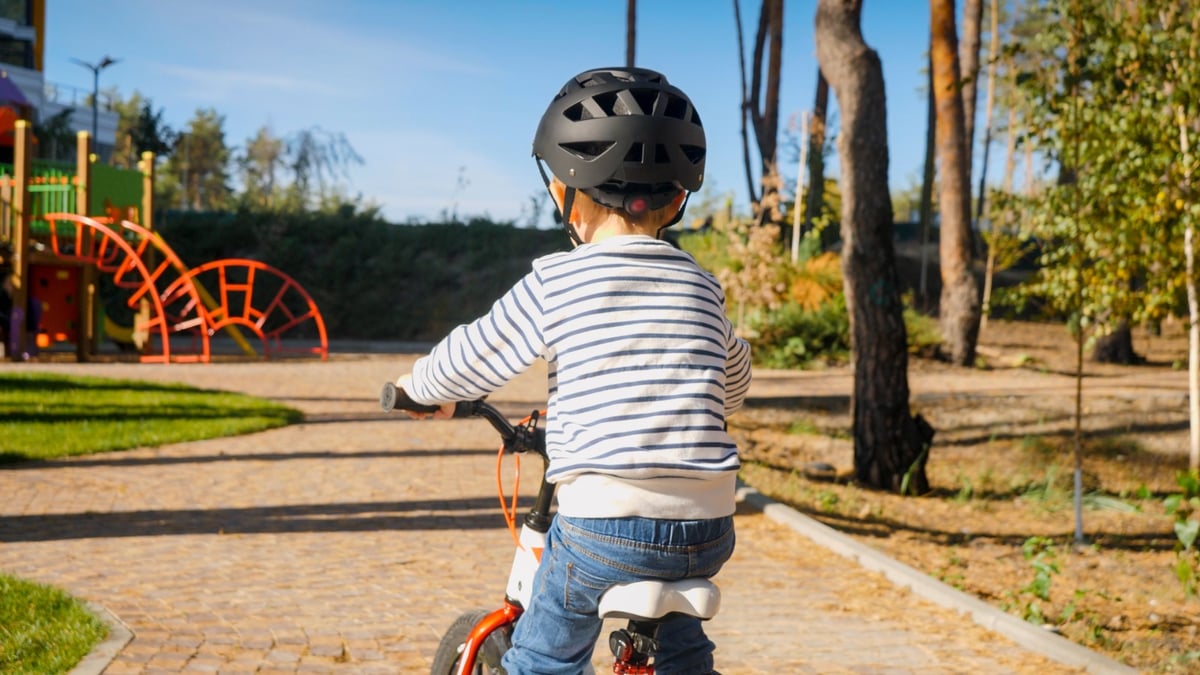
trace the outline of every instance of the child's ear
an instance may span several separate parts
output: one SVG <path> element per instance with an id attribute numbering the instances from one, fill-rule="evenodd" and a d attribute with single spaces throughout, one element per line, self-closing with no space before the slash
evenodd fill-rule
<path id="1" fill-rule="evenodd" d="M 677 217 L 688 195 L 687 191 L 680 191 L 679 193 L 668 205 L 669 210 L 665 211 Z"/>

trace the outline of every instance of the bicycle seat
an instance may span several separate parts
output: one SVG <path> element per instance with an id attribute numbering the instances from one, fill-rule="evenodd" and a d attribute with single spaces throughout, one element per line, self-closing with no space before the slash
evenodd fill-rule
<path id="1" fill-rule="evenodd" d="M 693 578 L 676 581 L 665 581 L 651 580 L 615 585 L 601 596 L 598 608 L 600 619 L 608 618 L 642 620 L 656 620 L 674 612 L 707 620 L 716 615 L 720 604 L 720 592 L 718 587 L 708 579 Z"/>

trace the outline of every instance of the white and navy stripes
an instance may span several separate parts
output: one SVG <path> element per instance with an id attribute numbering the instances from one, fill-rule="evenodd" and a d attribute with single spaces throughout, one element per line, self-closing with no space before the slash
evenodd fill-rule
<path id="1" fill-rule="evenodd" d="M 531 272 L 498 300 L 486 316 L 456 329 L 414 366 L 411 396 L 423 403 L 476 399 L 491 393 L 542 357 L 549 365 L 549 398 L 546 428 L 550 463 L 547 478 L 564 486 L 586 474 L 599 474 L 615 480 L 698 479 L 730 484 L 739 464 L 735 444 L 724 429 L 725 416 L 740 407 L 749 387 L 751 375 L 749 346 L 735 334 L 724 312 L 724 297 L 718 283 L 687 254 L 648 236 L 622 236 L 537 259 Z"/>

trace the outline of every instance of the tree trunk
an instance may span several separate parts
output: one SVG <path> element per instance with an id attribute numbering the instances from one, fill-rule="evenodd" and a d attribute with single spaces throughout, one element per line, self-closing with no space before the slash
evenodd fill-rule
<path id="1" fill-rule="evenodd" d="M 776 160 L 779 112 L 779 99 L 782 53 L 783 0 L 762 0 L 752 59 L 750 89 L 743 108 L 751 119 L 760 160 L 760 185 L 759 198 L 754 205 L 756 220 L 760 224 L 779 220 L 779 208 L 782 183 Z M 763 93 L 764 56 L 767 60 L 765 91 Z"/>
<path id="2" fill-rule="evenodd" d="M 1186 226 L 1184 239 L 1187 279 L 1186 285 L 1189 325 L 1188 333 L 1189 337 L 1189 470 L 1193 473 L 1200 471 L 1200 296 L 1195 279 L 1194 227 L 1189 219 Z"/>
<path id="3" fill-rule="evenodd" d="M 936 108 L 933 90 L 933 69 L 931 56 L 928 61 L 928 84 L 927 127 L 924 168 L 920 205 L 921 259 L 919 294 L 922 307 L 927 309 L 931 306 L 927 282 L 928 272 L 928 256 L 929 232 L 932 220 L 933 202 L 933 191 L 936 175 Z"/>
<path id="4" fill-rule="evenodd" d="M 990 232 L 992 236 L 992 243 L 988 248 L 985 269 L 984 287 L 981 305 L 981 314 L 980 329 L 981 333 L 985 330 L 989 314 L 995 270 L 996 239 L 999 232 L 995 218 L 992 218 L 990 228 Z M 1012 195 L 1014 182 L 1016 134 L 1016 109 L 1014 105 L 1009 111 L 1007 133 L 1008 134 L 1001 191 L 1006 195 Z M 1005 230 L 1011 224 L 1012 218 L 1009 213 L 1004 213 L 1004 220 Z"/>
<path id="5" fill-rule="evenodd" d="M 881 63 L 876 52 L 866 45 L 861 34 L 859 3 L 855 0 L 819 0 L 815 22 L 817 53 L 820 66 L 834 91 L 841 114 L 841 129 L 838 139 L 842 193 L 842 259 L 846 300 L 850 316 L 854 385 L 851 404 L 855 475 L 861 485 L 917 495 L 928 491 L 925 463 L 934 431 L 922 417 L 910 415 L 907 373 L 908 356 L 895 261 L 892 212 L 887 182 L 888 162 L 885 91 Z"/>
<path id="6" fill-rule="evenodd" d="M 976 111 L 978 74 L 980 69 L 979 54 L 981 44 L 982 0 L 964 0 L 963 9 L 963 35 L 960 52 L 961 68 L 961 92 L 963 102 L 966 181 L 970 186 L 973 170 L 973 145 Z"/>
<path id="7" fill-rule="evenodd" d="M 985 98 L 984 125 L 981 165 L 975 222 L 979 223 L 983 218 L 987 199 L 986 184 L 992 137 L 992 119 L 994 106 L 995 88 L 996 60 L 999 47 L 999 9 L 998 0 L 990 0 L 990 21 L 991 25 L 987 71 L 987 84 Z M 966 133 L 968 145 L 967 149 L 968 175 L 973 164 L 973 129 L 968 125 Z"/>
<path id="8" fill-rule="evenodd" d="M 824 199 L 824 154 L 828 100 L 828 83 L 818 67 L 818 78 L 812 115 L 810 122 L 808 143 L 809 147 L 807 159 L 809 176 L 809 185 L 805 200 L 804 227 L 806 231 L 811 228 L 814 220 L 821 216 Z"/>
<path id="9" fill-rule="evenodd" d="M 1200 291 L 1197 287 L 1195 255 L 1195 233 L 1192 219 L 1187 219 L 1184 232 L 1186 293 L 1188 312 L 1189 355 L 1188 359 L 1189 403 L 1189 469 L 1193 475 L 1200 471 Z M 1183 163 L 1184 186 L 1190 193 L 1192 189 L 1192 158 L 1190 150 L 1190 140 L 1183 108 L 1177 108 L 1177 122 L 1180 133 L 1180 146 Z"/>
<path id="10" fill-rule="evenodd" d="M 765 98 L 763 102 L 763 114 L 761 120 L 761 128 L 757 129 L 763 162 L 764 175 L 768 168 L 768 161 L 774 170 L 778 133 L 782 54 L 783 0 L 764 0 L 764 12 L 769 12 L 769 49 Z"/>
<path id="11" fill-rule="evenodd" d="M 759 198 L 752 170 L 748 130 L 748 122 L 752 105 L 751 93 L 747 83 L 745 59 L 744 36 L 741 19 L 740 2 L 733 0 L 739 60 L 739 71 L 742 96 L 740 122 L 740 133 L 743 152 L 743 164 L 748 190 L 748 198 L 752 204 L 758 204 Z"/>
<path id="12" fill-rule="evenodd" d="M 1127 320 L 1121 320 L 1118 325 L 1111 333 L 1101 336 L 1096 341 L 1091 356 L 1091 361 L 1099 363 L 1113 363 L 1127 365 L 1133 365 L 1141 362 L 1142 358 L 1135 354 L 1131 328 Z"/>
<path id="13" fill-rule="evenodd" d="M 931 58 L 933 65 L 934 94 L 937 107 L 937 139 L 941 173 L 939 184 L 940 220 L 940 253 L 942 286 L 939 309 L 941 327 L 944 344 L 951 362 L 963 366 L 973 366 L 979 327 L 980 303 L 977 285 L 971 270 L 970 227 L 970 189 L 967 179 L 962 97 L 957 92 L 957 84 L 960 80 L 954 10 L 954 0 L 931 0 Z"/>
<path id="14" fill-rule="evenodd" d="M 1033 143 L 1027 141 L 1025 148 L 1023 170 L 1023 178 L 1024 196 L 1031 197 L 1035 194 L 1038 184 L 1034 173 L 1033 156 Z"/>
<path id="15" fill-rule="evenodd" d="M 992 136 L 992 121 L 995 89 L 996 61 L 999 44 L 999 7 L 998 0 L 990 0 L 990 22 L 991 26 L 987 72 L 987 89 L 985 101 L 984 141 L 977 201 L 976 220 L 981 230 L 987 199 L 987 189 L 986 182 Z M 989 231 L 992 237 L 992 245 L 987 247 L 984 286 L 981 304 L 980 333 L 986 330 L 987 323 L 990 312 L 990 302 L 995 260 L 995 240 L 997 229 L 994 217 L 990 219 Z M 1010 111 L 1009 123 L 1011 127 L 1016 118 L 1011 113 L 1014 107 Z M 1005 161 L 1010 164 L 1012 157 L 1011 148 Z M 1011 187 L 1011 175 L 1007 184 Z"/>
<path id="16" fill-rule="evenodd" d="M 764 0 L 763 13 L 768 14 L 769 46 L 766 89 L 763 112 L 756 126 L 757 137 L 760 150 L 762 191 L 761 195 L 760 224 L 779 220 L 782 189 L 782 181 L 776 157 L 779 115 L 780 80 L 782 59 L 783 0 Z"/>

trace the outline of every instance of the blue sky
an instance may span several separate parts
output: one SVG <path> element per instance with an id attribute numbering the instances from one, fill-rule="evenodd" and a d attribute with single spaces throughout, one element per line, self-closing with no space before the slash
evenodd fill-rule
<path id="1" fill-rule="evenodd" d="M 48 4 L 44 71 L 48 81 L 91 90 L 91 72 L 70 60 L 97 61 L 107 54 L 121 61 L 101 73 L 100 89 L 114 87 L 126 98 L 136 90 L 153 101 L 171 127 L 182 128 L 198 108 L 213 108 L 225 116 L 226 142 L 239 146 L 266 124 L 279 136 L 314 126 L 344 134 L 366 163 L 350 171 L 348 190 L 382 206 L 389 221 L 434 218 L 444 212 L 520 220 L 532 197 L 543 189 L 529 150 L 539 117 L 560 85 L 581 70 L 624 63 L 625 0 L 239 0 L 111 0 L 51 0 Z M 706 184 L 720 193 L 734 192 L 739 205 L 747 201 L 739 131 L 740 80 L 732 3 L 727 0 L 642 0 L 638 4 L 637 64 L 662 71 L 693 98 L 704 120 L 709 145 Z M 922 70 L 928 32 L 928 3 L 924 0 L 866 0 L 863 17 L 864 38 L 881 56 L 887 90 L 891 189 L 902 189 L 915 179 L 922 165 L 925 128 Z M 786 3 L 781 124 L 812 106 L 816 75 L 813 18 L 817 0 L 790 0 Z M 741 0 L 747 43 L 757 23 L 757 1 Z"/>

